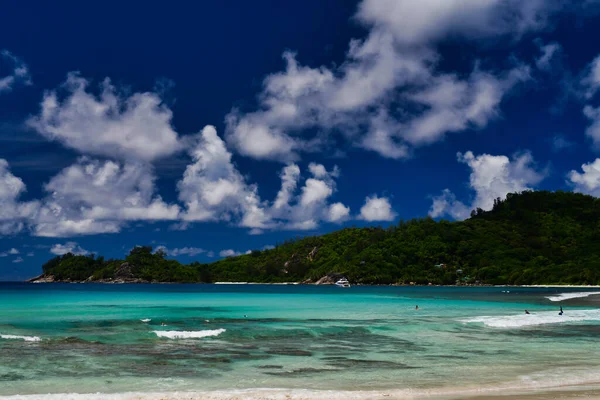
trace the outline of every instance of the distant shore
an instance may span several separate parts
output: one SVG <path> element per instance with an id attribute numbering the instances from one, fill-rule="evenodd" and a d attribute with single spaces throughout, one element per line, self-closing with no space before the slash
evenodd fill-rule
<path id="1" fill-rule="evenodd" d="M 70 283 L 85 284 L 89 283 L 94 284 L 204 284 L 227 285 L 301 285 L 330 286 L 335 285 L 332 283 L 326 283 L 320 284 L 313 282 L 245 282 L 240 281 L 230 282 L 223 281 L 207 283 L 199 282 L 185 283 L 175 282 L 147 281 L 139 279 L 129 280 L 84 280 L 78 281 L 49 279 L 42 275 L 23 281 L 26 283 Z M 600 285 L 564 285 L 552 284 L 530 285 L 514 285 L 504 284 L 500 285 L 484 284 L 470 284 L 450 285 L 428 284 L 359 284 L 351 283 L 352 286 L 387 286 L 410 287 L 507 287 L 540 288 L 600 288 Z"/>

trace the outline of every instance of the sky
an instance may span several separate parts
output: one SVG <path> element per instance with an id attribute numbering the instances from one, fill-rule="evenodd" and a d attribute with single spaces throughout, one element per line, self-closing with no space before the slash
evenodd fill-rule
<path id="1" fill-rule="evenodd" d="M 600 0 L 345 0 L 178 2 L 105 1 L 100 5 L 75 1 L 50 2 L 22 0 L 3 4 L 0 28 L 0 280 L 21 280 L 39 274 L 44 261 L 67 252 L 122 258 L 136 245 L 150 245 L 183 262 L 208 262 L 258 249 L 268 249 L 291 238 L 322 234 L 350 226 L 386 226 L 414 218 L 464 220 L 474 208 L 491 209 L 494 199 L 525 190 L 567 190 L 600 197 L 600 44 L 593 44 L 600 31 Z"/>

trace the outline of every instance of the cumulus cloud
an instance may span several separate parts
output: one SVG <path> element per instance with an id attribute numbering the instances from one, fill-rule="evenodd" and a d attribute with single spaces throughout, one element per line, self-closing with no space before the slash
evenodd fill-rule
<path id="1" fill-rule="evenodd" d="M 206 253 L 206 250 L 202 249 L 203 248 L 192 247 L 172 248 L 170 249 L 164 246 L 158 246 L 155 251 L 162 251 L 169 256 L 177 257 L 183 255 L 190 256 L 195 256 L 199 254 Z"/>
<path id="2" fill-rule="evenodd" d="M 226 139 L 241 154 L 258 159 L 271 159 L 288 163 L 298 159 L 302 152 L 322 151 L 328 146 L 327 134 L 333 131 L 342 133 L 353 146 L 374 151 L 385 157 L 398 159 L 410 156 L 412 148 L 441 140 L 446 133 L 482 128 L 499 115 L 501 101 L 517 84 L 530 78 L 529 67 L 517 63 L 503 71 L 485 71 L 476 61 L 471 72 L 461 76 L 440 71 L 436 40 L 454 35 L 476 39 L 506 34 L 519 34 L 542 27 L 551 7 L 542 0 L 523 2 L 515 0 L 451 0 L 443 2 L 428 0 L 416 7 L 410 0 L 362 0 L 356 18 L 370 29 L 366 39 L 350 41 L 346 60 L 338 66 L 313 68 L 301 65 L 293 52 L 284 52 L 285 70 L 265 76 L 256 109 L 245 112 L 235 108 L 226 118 Z M 549 62 L 551 47 L 539 62 Z M 307 132 L 317 132 L 312 137 Z"/>
<path id="3" fill-rule="evenodd" d="M 44 188 L 47 195 L 39 201 L 19 202 L 18 198 L 25 189 L 24 183 L 9 172 L 7 161 L 0 160 L 0 205 L 0 235 L 15 233 L 28 226 L 34 235 L 45 237 L 62 237 L 119 232 L 131 221 L 174 221 L 169 230 L 185 230 L 194 222 L 217 221 L 251 229 L 250 234 L 260 234 L 267 230 L 283 229 L 300 230 L 316 229 L 322 221 L 340 223 L 349 219 L 351 209 L 342 203 L 331 201 L 336 192 L 336 180 L 341 174 L 337 165 L 328 170 L 323 164 L 309 163 L 307 170 L 308 176 L 301 176 L 300 167 L 294 163 L 284 166 L 280 174 L 281 188 L 273 201 L 262 200 L 258 193 L 258 186 L 248 182 L 233 163 L 231 154 L 213 126 L 207 126 L 200 134 L 188 139 L 192 161 L 187 167 L 182 179 L 177 183 L 178 197 L 183 206 L 166 203 L 156 192 L 154 171 L 151 164 L 134 160 L 126 162 L 94 159 L 84 156 L 49 179 Z"/>
<path id="4" fill-rule="evenodd" d="M 519 35 L 527 31 L 540 29 L 544 26 L 549 10 L 550 1 L 540 0 L 521 1 L 517 0 L 430 0 L 420 1 L 418 6 L 411 0 L 363 0 L 359 6 L 358 19 L 364 22 L 392 32 L 397 40 L 404 45 L 419 45 L 440 40 L 449 37 L 477 38 L 492 37 L 499 35 Z"/>
<path id="5" fill-rule="evenodd" d="M 25 227 L 25 223 L 31 218 L 36 215 L 39 205 L 37 201 L 22 202 L 18 198 L 26 191 L 26 187 L 22 180 L 14 175 L 10 172 L 8 162 L 4 159 L 0 159 L 0 236 L 14 234 L 19 232 Z"/>
<path id="6" fill-rule="evenodd" d="M 231 161 L 231 154 L 217 134 L 216 129 L 212 126 L 206 126 L 197 138 L 197 143 L 190 153 L 194 162 L 187 166 L 182 180 L 178 182 L 179 198 L 185 205 L 185 212 L 182 218 L 187 221 L 230 221 L 237 217 L 241 218 L 241 226 L 253 228 L 263 228 L 267 226 L 268 220 L 257 192 L 257 186 L 248 184 Z"/>
<path id="7" fill-rule="evenodd" d="M 573 170 L 567 175 L 569 183 L 574 187 L 574 191 L 577 192 L 591 195 L 596 197 L 600 197 L 600 158 L 598 158 L 592 162 L 581 165 L 582 172 L 578 172 Z"/>
<path id="8" fill-rule="evenodd" d="M 457 153 L 458 161 L 468 165 L 471 170 L 469 186 L 475 192 L 475 196 L 470 206 L 457 200 L 455 195 L 446 188 L 439 197 L 434 197 L 432 206 L 429 212 L 430 216 L 435 218 L 446 215 L 459 220 L 468 218 L 471 210 L 479 208 L 489 211 L 493 206 L 494 200 L 498 198 L 505 199 L 507 193 L 520 192 L 533 189 L 545 176 L 544 172 L 538 171 L 535 167 L 533 158 L 530 153 L 517 154 L 511 159 L 503 155 L 496 156 L 488 154 L 476 156 L 470 150 L 465 153 Z"/>
<path id="9" fill-rule="evenodd" d="M 135 93 L 129 96 L 120 93 L 107 77 L 101 84 L 99 96 L 95 95 L 89 91 L 89 81 L 75 73 L 70 73 L 60 90 L 54 90 L 46 92 L 42 101 L 40 113 L 28 120 L 28 125 L 47 138 L 58 141 L 65 145 L 83 153 L 127 160 L 134 160 L 150 161 L 170 155 L 181 149 L 181 143 L 171 124 L 172 112 L 162 101 L 159 95 L 151 92 Z M 58 92 L 65 92 L 65 96 L 60 96 Z"/>
<path id="10" fill-rule="evenodd" d="M 344 205 L 343 203 L 338 202 L 329 206 L 326 219 L 331 222 L 342 222 L 348 218 L 350 214 L 350 208 Z"/>
<path id="11" fill-rule="evenodd" d="M 285 166 L 280 175 L 282 185 L 273 202 L 264 201 L 259 197 L 257 185 L 248 183 L 232 162 L 232 155 L 227 149 L 225 144 L 212 126 L 206 126 L 197 138 L 197 143 L 190 152 L 194 162 L 187 167 L 182 180 L 178 182 L 179 198 L 185 205 L 183 219 L 188 222 L 205 221 L 226 221 L 242 227 L 251 228 L 251 233 L 260 234 L 266 229 L 294 229 L 307 230 L 316 228 L 320 221 L 341 222 L 349 212 L 341 202 L 331 210 L 329 200 L 336 190 L 335 180 L 339 175 L 339 169 L 335 166 L 330 172 L 322 164 L 310 163 L 308 167 L 310 175 L 300 187 L 301 175 L 299 166 L 293 163 Z"/>
<path id="12" fill-rule="evenodd" d="M 63 244 L 54 244 L 50 249 L 50 253 L 57 255 L 63 255 L 69 253 L 76 255 L 86 255 L 90 253 L 77 244 L 79 243 L 70 241 Z"/>
<path id="13" fill-rule="evenodd" d="M 243 253 L 234 250 L 232 249 L 224 249 L 226 250 L 222 250 L 219 252 L 219 256 L 224 257 L 233 257 L 241 255 Z"/>
<path id="14" fill-rule="evenodd" d="M 9 75 L 5 76 L 0 75 L 0 93 L 11 91 L 15 85 L 20 84 L 31 85 L 31 80 L 28 68 L 26 64 L 7 50 L 0 51 L 0 64 L 5 63 L 10 66 L 11 72 Z M 1 67 L 0 70 L 4 70 Z"/>
<path id="15" fill-rule="evenodd" d="M 384 197 L 378 197 L 377 195 L 373 195 L 366 198 L 365 203 L 360 210 L 360 218 L 366 221 L 391 221 L 395 218 L 397 214 L 393 210 L 390 203 L 388 198 Z"/>
<path id="16" fill-rule="evenodd" d="M 137 163 L 123 164 L 112 161 L 100 161 L 82 157 L 74 164 L 64 169 L 50 180 L 45 186 L 45 190 L 49 193 L 36 216 L 33 229 L 36 236 L 64 237 L 87 234 L 118 232 L 127 221 L 140 220 L 176 220 L 179 214 L 179 206 L 166 204 L 160 197 L 154 195 L 155 188 L 154 183 L 155 178 L 149 165 Z"/>

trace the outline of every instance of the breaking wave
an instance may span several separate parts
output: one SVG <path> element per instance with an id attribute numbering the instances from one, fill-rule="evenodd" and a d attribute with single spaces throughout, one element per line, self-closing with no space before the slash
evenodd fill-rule
<path id="1" fill-rule="evenodd" d="M 214 330 L 188 331 L 152 331 L 159 337 L 174 339 L 193 339 L 209 337 L 214 337 L 218 336 L 226 331 L 225 329 L 216 329 Z"/>
<path id="2" fill-rule="evenodd" d="M 550 301 L 557 302 L 566 300 L 570 299 L 587 297 L 593 295 L 600 295 L 600 292 L 571 292 L 567 293 L 562 293 L 556 296 L 547 296 L 546 298 L 550 300 Z"/>
<path id="3" fill-rule="evenodd" d="M 483 316 L 468 319 L 461 321 L 467 323 L 483 323 L 485 326 L 497 328 L 516 328 L 552 324 L 570 323 L 574 322 L 591 321 L 600 321 L 600 310 L 568 310 L 562 315 L 558 315 L 558 311 L 533 312 L 530 314 L 522 314 L 506 316 Z"/>
<path id="4" fill-rule="evenodd" d="M 36 336 L 28 336 L 14 335 L 0 334 L 0 339 L 13 340 L 21 340 L 29 342 L 37 342 L 41 341 L 41 338 Z"/>

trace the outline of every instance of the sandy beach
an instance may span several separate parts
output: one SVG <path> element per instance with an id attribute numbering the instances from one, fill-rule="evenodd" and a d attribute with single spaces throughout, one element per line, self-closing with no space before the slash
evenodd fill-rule
<path id="1" fill-rule="evenodd" d="M 108 394 L 104 393 L 90 394 L 60 394 L 1 396 L 1 400 L 160 400 L 416 400 L 420 399 L 439 400 L 457 400 L 461 399 L 478 400 L 560 400 L 589 399 L 600 400 L 600 389 L 594 389 L 582 387 L 571 387 L 548 391 L 533 391 L 478 394 L 474 391 L 450 391 L 437 393 L 412 392 L 400 390 L 382 391 L 325 391 L 261 389 L 220 392 L 183 392 L 161 393 L 122 393 Z"/>

